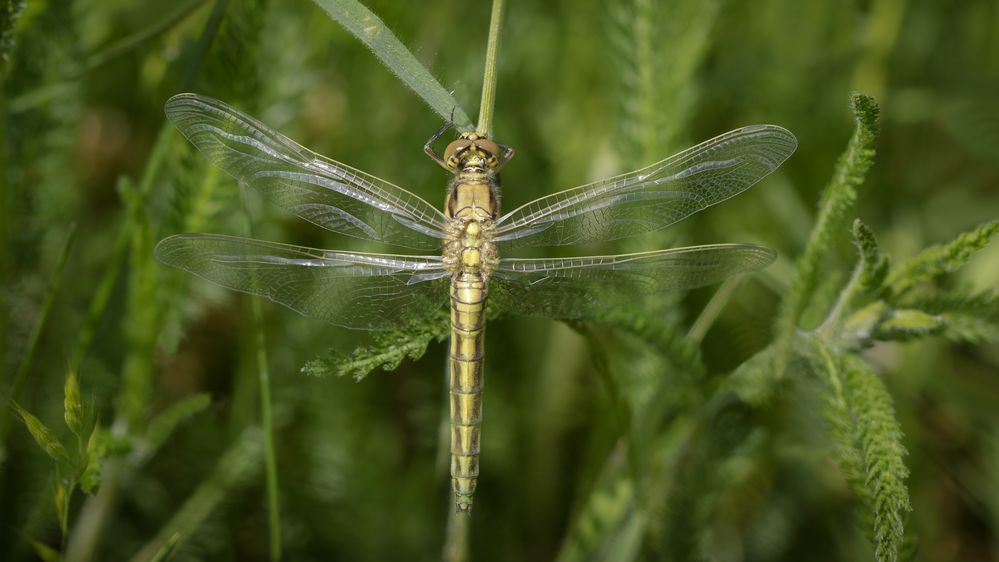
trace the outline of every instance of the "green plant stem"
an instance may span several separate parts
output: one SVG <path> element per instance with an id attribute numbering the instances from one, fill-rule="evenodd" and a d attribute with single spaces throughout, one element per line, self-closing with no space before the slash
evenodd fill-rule
<path id="1" fill-rule="evenodd" d="M 250 298 L 255 332 L 261 413 L 261 422 L 264 433 L 264 453 L 268 510 L 268 520 L 270 539 L 270 560 L 275 561 L 281 560 L 281 539 L 278 482 L 273 424 L 269 369 L 262 315 L 259 298 Z"/>
<path id="2" fill-rule="evenodd" d="M 42 303 L 40 313 L 30 337 L 25 353 L 22 357 L 15 375 L 2 403 L 4 409 L 13 401 L 19 401 L 23 385 L 30 370 L 40 338 L 45 329 L 51 308 L 60 286 L 66 262 L 75 238 L 75 224 L 71 224 L 54 270 L 50 278 Z M 0 450 L 2 452 L 10 425 L 11 416 L 5 415 L 0 415 Z"/>
<path id="3" fill-rule="evenodd" d="M 863 263 L 861 259 L 855 267 L 850 279 L 845 287 L 840 293 L 838 298 L 826 318 L 816 331 L 824 337 L 831 338 L 844 311 L 860 288 L 861 284 L 863 269 Z"/>
<path id="4" fill-rule="evenodd" d="M 267 492 L 270 560 L 277 561 L 281 559 L 281 543 L 278 483 L 273 424 L 269 366 L 263 320 L 259 298 L 250 297 L 254 330 L 261 413 L 261 422 L 264 435 L 264 452 L 266 487 Z M 254 237 L 252 225 L 243 190 L 240 191 L 246 231 L 250 238 Z"/>
<path id="5" fill-rule="evenodd" d="M 469 549 L 468 540 L 470 517 L 467 513 L 461 513 L 454 509 L 455 501 L 453 494 L 449 503 L 450 513 L 446 533 L 446 539 L 444 547 L 443 558 L 444 562 L 467 562 L 469 559 Z"/>
<path id="6" fill-rule="evenodd" d="M 10 232 L 12 221 L 10 200 L 12 200 L 7 161 L 7 141 L 3 139 L 0 143 L 0 286 L 9 287 L 12 273 L 12 260 L 9 248 Z M 7 88 L 0 87 L 0 131 L 7 131 L 7 115 L 8 109 L 6 92 Z M 9 341 L 7 336 L 8 322 L 5 320 L 0 323 L 0 357 L 7 357 Z M 8 319 L 10 307 L 9 299 L 0 299 L 0 318 Z M 9 66 L 6 61 L 0 59 L 0 76 L 5 80 Z M 0 437 L 0 465 L 3 464 L 4 451 L 2 445 L 3 441 Z M 0 415 L 0 419 L 8 417 Z M 0 421 L 4 425 L 7 421 Z M 1 406 L 6 408 L 6 403 Z"/>
<path id="7" fill-rule="evenodd" d="M 11 114 L 19 114 L 49 102 L 61 96 L 71 88 L 73 80 L 82 80 L 85 74 L 102 65 L 137 48 L 147 41 L 170 30 L 204 4 L 207 0 L 192 0 L 191 2 L 145 29 L 122 39 L 109 47 L 102 49 L 87 56 L 85 64 L 80 66 L 78 71 L 69 74 L 61 81 L 30 90 L 10 100 L 8 109 Z"/>
<path id="8" fill-rule="evenodd" d="M 93 338 L 94 334 L 116 284 L 133 236 L 139 209 L 150 191 L 153 184 L 163 166 L 173 135 L 173 128 L 165 122 L 161 127 L 147 164 L 138 185 L 134 190 L 138 197 L 137 201 L 130 202 L 125 220 L 118 232 L 110 261 L 105 268 L 89 307 L 85 323 L 79 334 L 72 354 L 70 363 L 73 368 L 78 368 L 85 357 Z M 131 190 L 126 180 L 122 189 L 127 192 Z"/>
<path id="9" fill-rule="evenodd" d="M 181 538 L 180 533 L 174 533 L 165 542 L 150 561 L 151 562 L 166 562 L 173 553 Z"/>
<path id="10" fill-rule="evenodd" d="M 498 65 L 497 64 L 499 38 L 502 27 L 503 8 L 505 0 L 493 0 L 488 39 L 481 101 L 477 131 L 491 138 L 492 133 Z"/>
<path id="11" fill-rule="evenodd" d="M 249 427 L 244 430 L 219 459 L 213 470 L 189 497 L 157 535 L 139 550 L 132 558 L 133 562 L 143 562 L 153 559 L 164 547 L 172 542 L 177 545 L 176 537 L 180 536 L 180 544 L 196 535 L 203 529 L 205 521 L 224 501 L 233 490 L 249 486 L 258 474 L 262 454 L 261 437 L 257 428 Z"/>
<path id="12" fill-rule="evenodd" d="M 89 71 L 136 48 L 145 42 L 165 32 L 183 20 L 206 2 L 206 0 L 193 0 L 178 8 L 172 13 L 158 20 L 153 24 L 116 42 L 112 45 L 87 57 L 86 70 Z"/>
<path id="13" fill-rule="evenodd" d="M 731 298 L 735 290 L 742 281 L 742 276 L 727 278 L 715 293 L 691 327 L 687 334 L 687 338 L 700 343 L 710 328 L 717 319 L 724 307 Z"/>

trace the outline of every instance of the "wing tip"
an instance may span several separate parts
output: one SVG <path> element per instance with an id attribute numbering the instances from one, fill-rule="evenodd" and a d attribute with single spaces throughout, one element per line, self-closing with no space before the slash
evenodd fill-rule
<path id="1" fill-rule="evenodd" d="M 171 257 L 182 243 L 195 237 L 192 233 L 182 233 L 169 236 L 159 241 L 154 248 L 154 257 L 159 261 L 167 265 L 174 265 Z"/>
<path id="2" fill-rule="evenodd" d="M 743 127 L 738 130 L 741 132 L 750 134 L 763 132 L 775 135 L 782 139 L 785 145 L 789 147 L 788 157 L 794 152 L 798 145 L 798 141 L 795 135 L 789 130 L 781 126 L 772 124 L 756 124 Z"/>
<path id="3" fill-rule="evenodd" d="M 173 121 L 173 118 L 180 109 L 195 102 L 202 102 L 205 98 L 198 94 L 190 92 L 183 92 L 172 96 L 164 103 L 164 114 Z"/>

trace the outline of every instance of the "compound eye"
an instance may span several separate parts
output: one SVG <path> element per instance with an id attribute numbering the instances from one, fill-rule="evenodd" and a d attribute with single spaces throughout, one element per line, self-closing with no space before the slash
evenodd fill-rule
<path id="1" fill-rule="evenodd" d="M 499 157 L 501 153 L 501 149 L 496 142 L 486 139 L 482 139 L 477 141 L 476 140 L 476 145 L 481 149 L 488 152 L 495 157 Z"/>
<path id="2" fill-rule="evenodd" d="M 452 141 L 445 149 L 443 156 L 446 161 L 457 153 L 466 149 L 472 144 L 472 141 L 465 139 L 457 139 L 459 140 Z"/>

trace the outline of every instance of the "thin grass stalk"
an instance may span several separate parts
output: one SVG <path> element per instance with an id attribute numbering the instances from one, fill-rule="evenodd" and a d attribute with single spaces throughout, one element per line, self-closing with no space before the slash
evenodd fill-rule
<path id="1" fill-rule="evenodd" d="M 505 0 L 493 0 L 485 63 L 482 93 L 477 131 L 488 137 L 492 137 L 493 119 L 498 69 L 497 65 L 499 38 L 502 27 L 502 19 Z"/>
<path id="2" fill-rule="evenodd" d="M 173 543 L 176 550 L 206 527 L 205 522 L 223 503 L 233 490 L 249 486 L 258 473 L 262 453 L 261 438 L 257 429 L 253 427 L 246 428 L 219 458 L 213 470 L 187 499 L 155 537 L 140 549 L 132 558 L 132 562 L 143 562 L 153 559 L 164 547 Z"/>
<path id="3" fill-rule="evenodd" d="M 268 509 L 269 549 L 270 560 L 277 561 L 281 559 L 281 543 L 278 480 L 274 439 L 269 364 L 260 300 L 255 297 L 250 297 L 256 354 L 262 430 L 264 434 L 264 453 L 266 488 Z M 240 190 L 241 201 L 246 232 L 250 238 L 254 238 L 252 223 L 247 205 L 244 191 Z"/>
<path id="4" fill-rule="evenodd" d="M 116 42 L 112 45 L 88 56 L 85 67 L 89 71 L 115 58 L 135 49 L 147 41 L 167 31 L 180 22 L 204 4 L 208 0 L 192 0 L 174 11 L 173 13 L 155 22 L 151 25 Z"/>
<path id="5" fill-rule="evenodd" d="M 5 287 L 10 287 L 11 265 L 11 253 L 8 249 L 12 221 L 10 205 L 10 185 L 8 181 L 7 148 L 7 139 L 0 139 L 0 283 Z M 7 132 L 7 105 L 6 88 L 0 86 L 0 131 Z M 6 321 L 0 323 L 0 357 L 7 357 L 8 338 L 7 333 L 8 326 Z M 10 304 L 7 299 L 0 299 L 0 318 L 9 318 L 9 312 Z M 9 66 L 0 55 L 0 77 L 6 78 Z M 2 439 L 0 439 L 0 463 L 2 463 Z"/>
<path id="6" fill-rule="evenodd" d="M 13 402 L 19 401 L 23 385 L 31 368 L 38 344 L 45 329 L 52 305 L 61 283 L 66 262 L 70 251 L 75 239 L 76 224 L 71 224 L 54 270 L 50 278 L 42 303 L 38 319 L 30 336 L 28 344 L 11 384 L 2 403 L 4 408 Z M 0 452 L 4 447 L 6 438 L 10 425 L 11 416 L 4 415 L 0 417 Z"/>
<path id="7" fill-rule="evenodd" d="M 10 100 L 8 111 L 12 114 L 19 114 L 38 107 L 59 97 L 69 90 L 74 80 L 82 80 L 85 74 L 112 60 L 136 49 L 146 42 L 169 31 L 197 10 L 206 0 L 193 0 L 188 4 L 178 9 L 172 14 L 148 27 L 117 42 L 108 48 L 104 48 L 87 56 L 85 63 L 79 67 L 79 70 L 66 76 L 66 80 L 40 87 L 24 93 Z"/>
<path id="8" fill-rule="evenodd" d="M 726 279 L 712 297 L 687 333 L 687 338 L 699 343 L 701 342 L 733 295 L 735 290 L 742 281 L 743 276 L 739 276 Z"/>
<path id="9" fill-rule="evenodd" d="M 137 218 L 137 211 L 149 193 L 152 185 L 162 168 L 173 136 L 173 128 L 165 122 L 161 127 L 144 171 L 136 190 L 139 200 L 129 206 L 127 215 L 117 234 L 111 258 L 106 266 L 90 304 L 85 322 L 79 333 L 70 361 L 70 366 L 75 369 L 79 367 L 86 355 L 92 342 L 98 324 L 102 317 L 115 286 L 130 245 Z"/>
<path id="10" fill-rule="evenodd" d="M 469 529 L 470 517 L 465 513 L 459 513 L 454 507 L 456 499 L 454 498 L 452 493 L 448 504 L 451 510 L 448 521 L 446 533 L 446 538 L 443 555 L 444 562 L 468 562 L 469 558 Z"/>
<path id="11" fill-rule="evenodd" d="M 261 422 L 264 433 L 264 455 L 268 510 L 269 544 L 270 561 L 278 561 L 282 558 L 278 481 L 274 436 L 269 366 L 261 308 L 259 299 L 251 297 L 251 304 L 256 345 L 261 414 Z"/>

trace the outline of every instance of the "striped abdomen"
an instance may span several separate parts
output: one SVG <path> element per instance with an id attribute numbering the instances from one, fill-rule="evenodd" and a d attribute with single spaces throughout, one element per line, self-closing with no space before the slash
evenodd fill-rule
<path id="1" fill-rule="evenodd" d="M 482 415 L 482 400 L 485 306 L 487 292 L 485 280 L 480 273 L 460 272 L 452 279 L 451 291 L 450 392 L 451 449 L 451 473 L 457 511 L 470 511 L 479 470 L 480 436 L 480 426 Z"/>

